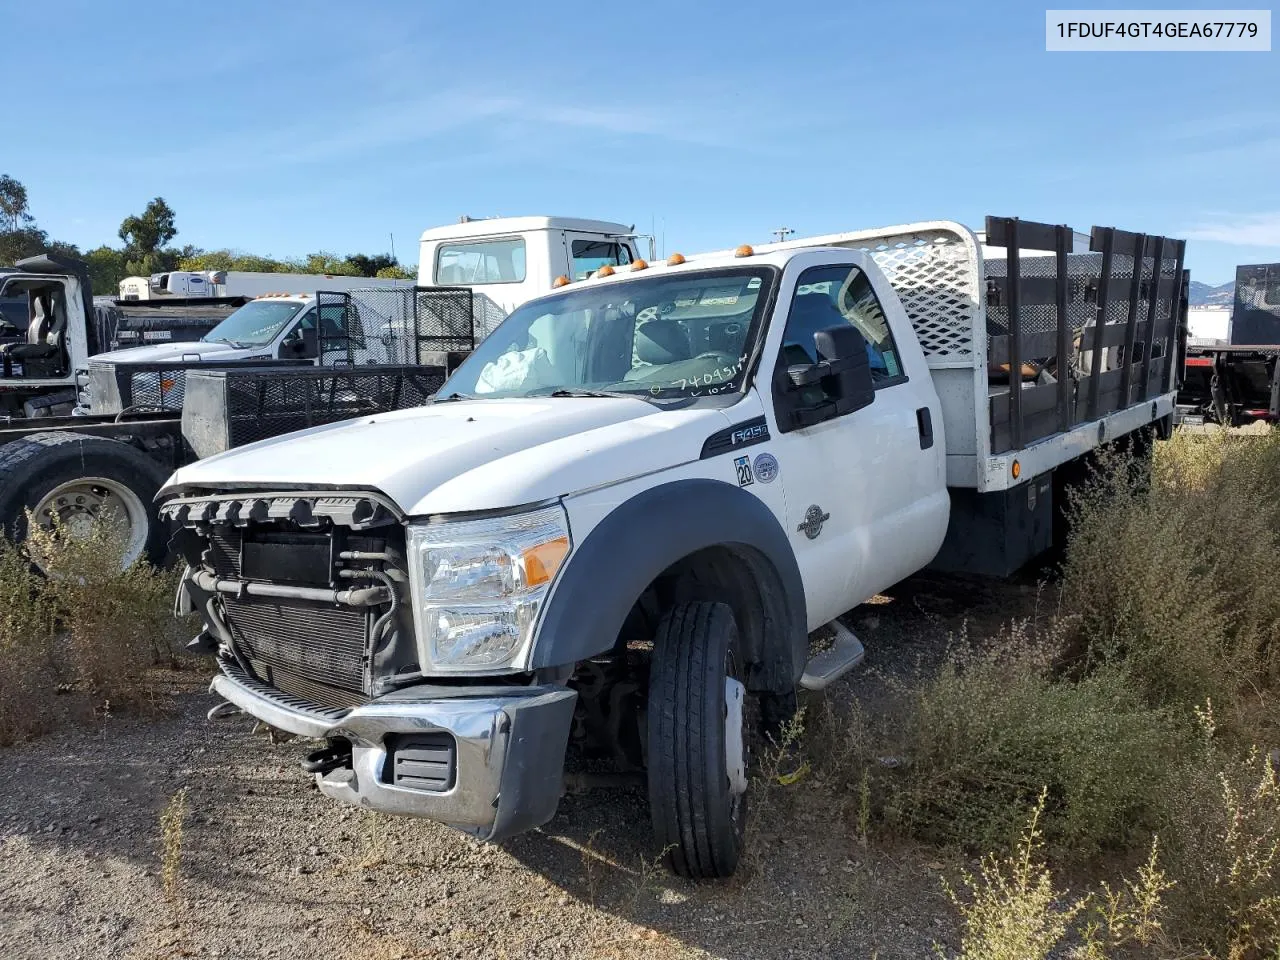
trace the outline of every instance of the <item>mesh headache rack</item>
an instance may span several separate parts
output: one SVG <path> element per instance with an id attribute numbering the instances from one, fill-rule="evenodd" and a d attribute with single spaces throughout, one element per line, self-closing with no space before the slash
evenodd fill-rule
<path id="1" fill-rule="evenodd" d="M 376 365 L 334 368 L 284 367 L 259 363 L 224 369 L 189 369 L 182 415 L 182 432 L 196 456 L 204 458 L 234 447 L 310 427 L 366 415 L 422 405 L 444 384 L 447 369 L 442 365 Z"/>

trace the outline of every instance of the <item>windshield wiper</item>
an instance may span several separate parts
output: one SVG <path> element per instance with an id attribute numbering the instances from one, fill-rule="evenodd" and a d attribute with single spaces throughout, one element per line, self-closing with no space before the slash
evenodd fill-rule
<path id="1" fill-rule="evenodd" d="M 463 400 L 473 400 L 478 398 L 471 395 L 454 391 L 443 397 L 436 397 L 433 402 L 449 402 Z"/>
<path id="2" fill-rule="evenodd" d="M 545 396 L 554 398 L 567 397 L 593 397 L 639 399 L 647 399 L 638 393 L 630 392 L 612 391 L 577 388 L 570 389 L 562 388 L 546 394 L 535 394 L 531 396 Z"/>
<path id="3" fill-rule="evenodd" d="M 237 349 L 248 349 L 254 345 L 240 341 L 227 338 L 218 338 L 207 342 L 220 343 L 227 344 Z"/>

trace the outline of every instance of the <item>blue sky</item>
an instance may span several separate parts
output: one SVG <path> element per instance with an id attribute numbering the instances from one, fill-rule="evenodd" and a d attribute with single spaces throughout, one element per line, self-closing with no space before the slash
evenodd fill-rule
<path id="1" fill-rule="evenodd" d="M 1044 5 L 935 3 L 656 3 L 558 7 L 529 3 L 329 3 L 312 1 L 187 6 L 121 3 L 59 3 L 56 30 L 49 32 L 47 6 L 7 3 L 1 66 L 11 122 L 0 139 L 0 170 L 26 183 L 37 222 L 54 236 L 87 247 L 114 240 L 120 220 L 160 194 L 177 210 L 178 242 L 286 256 L 323 249 L 338 253 L 386 251 L 393 233 L 399 258 L 414 263 L 421 230 L 469 216 L 545 213 L 618 220 L 663 234 L 666 250 L 698 250 L 766 240 L 782 224 L 802 235 L 929 219 L 958 219 L 979 229 L 985 213 L 1186 236 L 1193 278 L 1216 283 L 1233 278 L 1235 263 L 1280 260 L 1280 53 L 1070 54 L 1044 52 Z"/>

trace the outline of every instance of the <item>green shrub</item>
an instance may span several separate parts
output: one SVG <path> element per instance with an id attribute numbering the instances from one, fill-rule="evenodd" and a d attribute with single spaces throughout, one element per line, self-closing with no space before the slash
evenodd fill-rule
<path id="1" fill-rule="evenodd" d="M 32 525 L 27 546 L 46 573 L 41 589 L 58 616 L 65 641 L 63 669 L 87 688 L 97 702 L 136 705 L 152 698 L 146 675 L 149 667 L 172 663 L 176 626 L 172 616 L 173 578 L 140 561 L 122 570 L 123 542 L 114 526 L 99 522 L 76 536 L 60 536 L 58 531 Z"/>
<path id="2" fill-rule="evenodd" d="M 172 664 L 174 645 L 185 626 L 171 616 L 176 572 L 155 570 L 143 562 L 122 570 L 122 545 L 109 524 L 99 524 L 73 538 L 32 525 L 32 534 L 21 550 L 0 539 L 0 746 L 35 735 L 73 717 L 91 715 L 93 708 L 151 706 L 155 701 L 152 667 Z M 43 575 L 35 572 L 30 557 L 37 557 Z"/>
<path id="3" fill-rule="evenodd" d="M 1118 458 L 1111 458 L 1073 500 L 1074 528 L 1064 567 L 1063 607 L 1078 612 L 1078 645 L 1094 661 L 1122 665 L 1154 703 L 1173 705 L 1184 712 L 1210 698 L 1223 709 L 1225 726 L 1251 739 L 1276 722 L 1269 692 L 1280 677 L 1280 577 L 1274 576 L 1280 549 L 1280 431 L 1263 434 L 1176 434 L 1172 441 L 1157 445 L 1153 465 L 1146 475 Z"/>
<path id="4" fill-rule="evenodd" d="M 41 731 L 53 722 L 57 712 L 53 696 L 57 686 L 54 650 L 54 618 L 52 606 L 25 557 L 0 539 L 0 746 Z"/>
<path id="5" fill-rule="evenodd" d="M 1164 899 L 1173 886 L 1158 863 L 1158 845 L 1153 842 L 1147 862 L 1136 870 L 1137 879 L 1123 881 L 1114 889 L 1105 882 L 1097 892 L 1074 897 L 1058 889 L 1043 856 L 1043 839 L 1039 826 L 1048 795 L 1042 791 L 1013 853 L 1003 857 L 989 855 L 982 857 L 978 874 L 963 874 L 964 895 L 943 882 L 948 896 L 962 919 L 961 950 L 956 960 L 1044 960 L 1052 956 L 1083 960 L 1106 960 L 1110 957 L 1131 956 L 1142 948 L 1167 948 L 1169 944 L 1163 925 L 1166 909 Z"/>
<path id="6" fill-rule="evenodd" d="M 1164 802 L 1168 869 L 1176 884 L 1171 902 L 1177 931 L 1184 939 L 1220 956 L 1235 958 L 1274 957 L 1280 946 L 1280 779 L 1272 755 L 1254 747 L 1243 758 L 1222 750 L 1215 739 L 1211 713 L 1202 712 L 1206 735 L 1203 744 L 1192 753 Z"/>
<path id="7" fill-rule="evenodd" d="M 1009 849 L 1042 787 L 1048 787 L 1042 830 L 1050 850 L 1061 857 L 1088 859 L 1103 849 L 1127 846 L 1146 836 L 1156 796 L 1165 788 L 1173 758 L 1186 736 L 1169 710 L 1149 707 L 1120 670 L 1101 669 L 1077 682 L 1058 682 L 1052 667 L 1061 648 L 1056 634 L 1034 636 L 1024 624 L 978 651 L 955 650 L 935 675 L 898 685 L 899 709 L 873 717 L 862 712 L 851 721 L 826 726 L 847 731 L 845 742 L 822 751 L 852 796 L 868 776 L 880 821 L 891 830 L 927 841 L 982 851 Z"/>

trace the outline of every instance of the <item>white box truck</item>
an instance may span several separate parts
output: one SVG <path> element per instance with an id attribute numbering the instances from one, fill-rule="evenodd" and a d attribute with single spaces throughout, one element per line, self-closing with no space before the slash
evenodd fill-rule
<path id="1" fill-rule="evenodd" d="M 372 287 L 410 286 L 412 281 L 339 275 L 246 272 L 236 271 L 186 271 L 176 270 L 147 277 L 135 276 L 127 277 L 119 283 L 119 298 L 126 301 L 177 298 L 221 298 L 237 296 L 256 297 L 271 293 L 314 293 L 320 290 L 339 290 Z"/>

